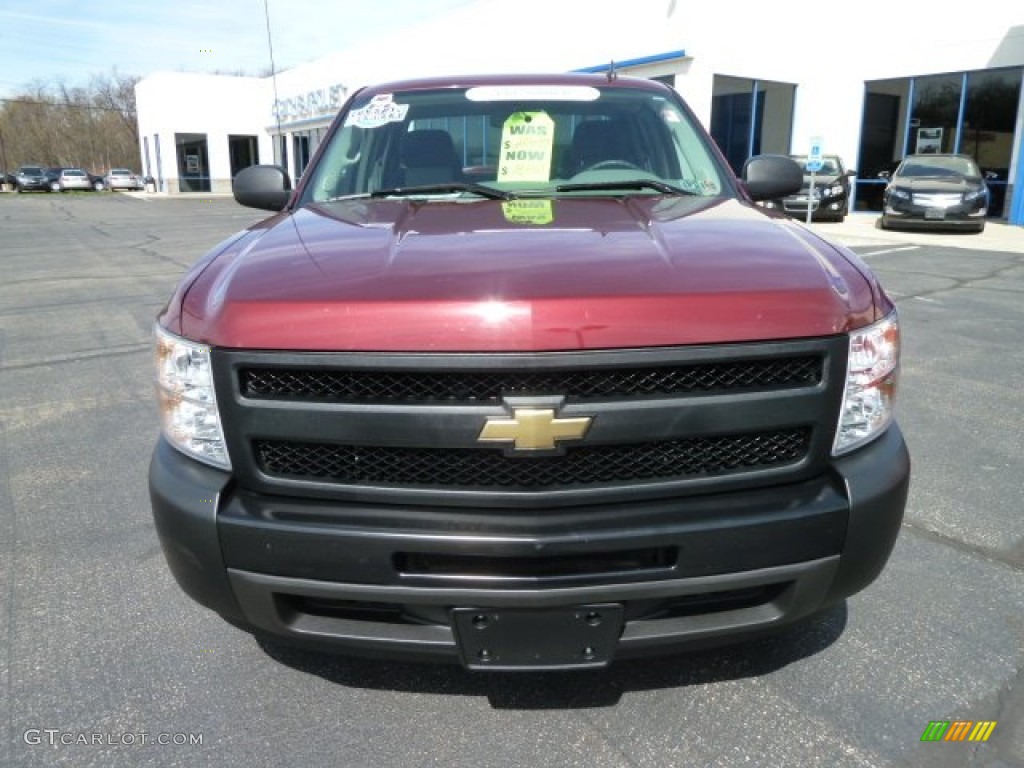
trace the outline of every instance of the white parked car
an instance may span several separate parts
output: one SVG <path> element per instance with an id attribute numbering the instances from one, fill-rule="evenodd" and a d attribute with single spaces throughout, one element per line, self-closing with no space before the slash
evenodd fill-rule
<path id="1" fill-rule="evenodd" d="M 51 170 L 49 174 L 50 182 L 50 188 L 52 192 L 61 192 L 69 190 L 91 190 L 94 188 L 92 180 L 87 172 L 78 168 L 56 168 Z"/>
<path id="2" fill-rule="evenodd" d="M 118 168 L 110 170 L 104 178 L 104 183 L 106 188 L 112 190 L 120 189 L 137 190 L 143 190 L 143 178 L 128 169 Z"/>

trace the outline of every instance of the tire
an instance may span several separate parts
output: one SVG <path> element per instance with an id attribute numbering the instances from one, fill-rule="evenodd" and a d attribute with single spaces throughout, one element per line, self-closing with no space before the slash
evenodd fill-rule
<path id="1" fill-rule="evenodd" d="M 92 187 L 93 191 L 100 192 L 104 191 L 105 187 L 102 181 L 94 182 Z"/>
<path id="2" fill-rule="evenodd" d="M 50 192 L 61 192 L 62 190 L 59 182 L 55 181 L 50 183 Z"/>

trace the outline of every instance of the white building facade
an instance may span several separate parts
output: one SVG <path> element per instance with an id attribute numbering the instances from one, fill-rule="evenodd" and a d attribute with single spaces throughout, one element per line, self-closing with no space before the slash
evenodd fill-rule
<path id="1" fill-rule="evenodd" d="M 857 172 L 856 207 L 869 210 L 879 205 L 884 182 L 877 174 L 894 169 L 904 155 L 920 151 L 971 153 L 984 170 L 993 174 L 991 215 L 1024 226 L 1024 3 L 994 0 L 967 14 L 964 7 L 871 1 L 830 7 L 826 20 L 818 3 L 796 0 L 782 6 L 758 3 L 698 4 L 681 0 L 635 0 L 629 4 L 607 0 L 477 0 L 451 12 L 277 74 L 276 78 L 247 78 L 160 72 L 143 80 L 136 86 L 143 171 L 154 177 L 161 192 L 228 192 L 235 173 L 252 163 L 278 163 L 299 178 L 339 108 L 360 87 L 372 83 L 434 75 L 585 70 L 602 71 L 614 60 L 620 74 L 659 79 L 676 88 L 708 129 L 735 170 L 754 153 L 804 154 L 814 137 Z"/>

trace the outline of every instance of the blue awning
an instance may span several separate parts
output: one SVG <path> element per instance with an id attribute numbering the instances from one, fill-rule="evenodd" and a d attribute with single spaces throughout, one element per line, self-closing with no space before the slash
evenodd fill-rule
<path id="1" fill-rule="evenodd" d="M 616 69 L 670 61 L 685 58 L 686 54 L 685 50 L 678 50 L 620 61 L 616 61 L 594 66 L 586 67 L 573 70 L 574 72 L 585 73 L 599 73 L 608 71 L 614 63 Z"/>

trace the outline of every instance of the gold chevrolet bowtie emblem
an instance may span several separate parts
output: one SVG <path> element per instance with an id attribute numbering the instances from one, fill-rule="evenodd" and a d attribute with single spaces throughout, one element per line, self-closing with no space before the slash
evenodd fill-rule
<path id="1" fill-rule="evenodd" d="M 513 442 L 515 450 L 550 450 L 555 448 L 557 440 L 581 439 L 589 429 L 592 417 L 568 418 L 556 418 L 554 409 L 517 408 L 513 410 L 513 419 L 488 419 L 478 438 L 478 442 Z"/>

